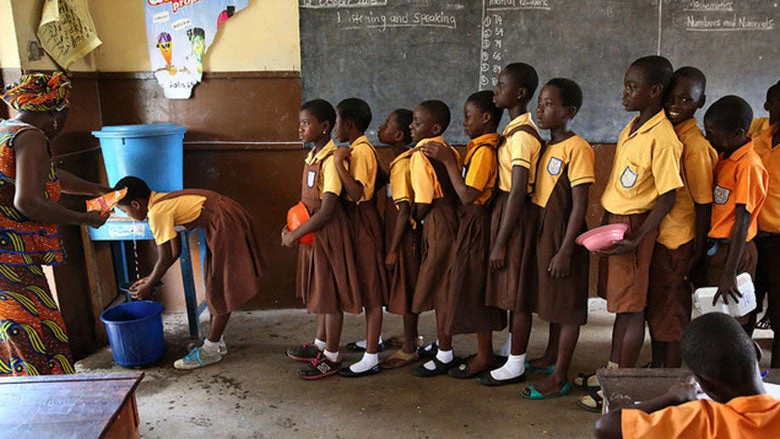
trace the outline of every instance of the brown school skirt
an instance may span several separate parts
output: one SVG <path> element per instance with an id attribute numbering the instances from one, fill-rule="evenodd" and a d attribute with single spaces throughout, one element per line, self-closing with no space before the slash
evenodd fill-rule
<path id="1" fill-rule="evenodd" d="M 412 305 L 412 312 L 419 313 L 433 309 L 445 311 L 448 292 L 448 275 L 454 249 L 454 243 L 458 230 L 458 221 L 454 206 L 450 201 L 443 199 L 433 200 L 430 211 L 424 220 L 422 227 L 421 256 L 421 262 Z"/>
<path id="2" fill-rule="evenodd" d="M 449 277 L 449 290 L 446 315 L 446 325 L 452 335 L 460 334 L 499 331 L 506 327 L 506 313 L 497 308 L 486 305 L 485 291 L 486 277 L 488 271 L 490 215 L 486 206 L 470 205 L 460 207 L 460 222 Z"/>
<path id="3" fill-rule="evenodd" d="M 758 256 L 755 281 L 757 296 L 759 291 L 764 291 L 768 298 L 769 307 L 768 311 L 772 325 L 772 329 L 776 332 L 780 330 L 780 269 L 778 269 L 777 263 L 780 258 L 780 234 L 766 234 L 759 231 L 759 235 L 753 240 L 756 246 Z M 763 304 L 759 301 L 759 307 Z"/>
<path id="4" fill-rule="evenodd" d="M 507 243 L 505 266 L 503 270 L 499 271 L 488 270 L 486 289 L 486 305 L 512 311 L 531 311 L 530 302 L 530 297 L 535 290 L 536 259 L 535 252 L 537 206 L 530 202 L 530 197 L 526 197 L 517 224 L 512 230 Z M 494 245 L 505 207 L 508 201 L 509 193 L 499 190 L 495 198 L 491 217 L 490 230 L 490 247 Z"/>
<path id="5" fill-rule="evenodd" d="M 538 236 L 536 247 L 537 275 L 537 281 L 538 287 L 531 297 L 531 306 L 541 319 L 550 322 L 560 324 L 583 325 L 587 322 L 590 254 L 583 246 L 575 245 L 571 258 L 570 273 L 568 277 L 557 279 L 552 278 L 548 269 L 551 260 L 557 253 L 563 243 L 569 216 L 571 210 L 562 209 L 554 204 L 554 200 L 551 196 L 546 208 L 539 209 Z M 583 232 L 586 227 L 583 223 Z"/>
<path id="6" fill-rule="evenodd" d="M 318 314 L 335 314 L 340 312 L 359 313 L 363 310 L 352 242 L 349 237 L 350 231 L 346 216 L 339 202 L 330 221 L 315 233 L 315 242 L 310 245 L 299 245 L 299 252 L 296 281 L 296 296 L 301 298 L 309 313 Z"/>
<path id="7" fill-rule="evenodd" d="M 631 313 L 644 311 L 647 304 L 650 266 L 653 251 L 658 232 L 657 228 L 645 236 L 636 249 L 627 253 L 601 258 L 599 262 L 599 281 L 598 288 L 599 296 L 606 299 L 608 311 L 614 313 Z M 629 225 L 627 235 L 639 230 L 649 214 L 617 215 L 605 212 L 604 224 L 615 224 L 620 223 Z"/>
<path id="8" fill-rule="evenodd" d="M 351 232 L 351 236 L 356 259 L 357 275 L 363 307 L 369 309 L 384 306 L 388 301 L 388 282 L 386 269 L 384 263 L 384 230 L 381 223 L 375 200 L 371 200 L 358 204 L 350 202 L 345 202 L 345 209 Z"/>
<path id="9" fill-rule="evenodd" d="M 405 315 L 411 313 L 412 302 L 420 264 L 420 236 L 419 229 L 412 229 L 408 222 L 399 245 L 396 265 L 389 275 L 390 279 L 389 301 L 386 308 L 388 312 L 398 315 Z M 392 242 L 395 224 L 398 214 L 398 210 L 391 199 L 387 199 L 385 210 L 386 247 Z"/>
<path id="10" fill-rule="evenodd" d="M 647 303 L 647 313 L 646 318 L 652 339 L 661 342 L 680 342 L 683 331 L 690 322 L 692 309 L 692 285 L 687 276 L 687 272 L 694 249 L 694 242 L 690 241 L 676 249 L 672 250 L 659 243 L 655 244 L 650 270 L 650 278 Z"/>

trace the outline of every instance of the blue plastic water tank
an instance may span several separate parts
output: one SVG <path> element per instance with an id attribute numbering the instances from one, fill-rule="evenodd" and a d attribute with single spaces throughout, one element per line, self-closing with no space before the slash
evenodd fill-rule
<path id="1" fill-rule="evenodd" d="M 144 179 L 152 190 L 158 192 L 167 192 L 183 189 L 183 139 L 186 128 L 171 124 L 149 124 L 141 125 L 106 126 L 102 130 L 91 132 L 100 142 L 109 184 L 112 186 L 123 177 L 130 175 Z"/>
<path id="2" fill-rule="evenodd" d="M 137 301 L 121 304 L 107 309 L 101 314 L 100 319 L 105 325 L 112 352 L 115 362 L 121 366 L 130 368 L 145 366 L 156 362 L 163 356 L 164 350 L 162 315 L 163 305 L 153 301 Z"/>

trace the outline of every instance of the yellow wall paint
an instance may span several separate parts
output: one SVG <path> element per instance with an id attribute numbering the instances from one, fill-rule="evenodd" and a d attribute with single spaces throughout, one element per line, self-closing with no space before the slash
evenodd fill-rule
<path id="1" fill-rule="evenodd" d="M 298 22 L 298 0 L 250 0 L 249 6 L 235 15 L 220 31 L 207 53 L 204 64 L 205 71 L 300 71 L 300 44 Z M 146 41 L 144 10 L 144 0 L 89 0 L 90 9 L 99 36 L 104 44 L 70 68 L 74 71 L 102 71 L 107 72 L 150 71 L 150 65 Z M 37 61 L 28 59 L 27 48 L 29 41 L 34 40 L 43 0 L 10 0 L 13 5 L 13 13 L 22 68 L 29 70 L 50 70 L 56 68 L 47 56 Z M 0 4 L 9 0 L 0 0 Z"/>
<path id="2" fill-rule="evenodd" d="M 19 56 L 10 0 L 0 0 L 0 67 L 5 68 L 20 68 L 21 64 Z"/>

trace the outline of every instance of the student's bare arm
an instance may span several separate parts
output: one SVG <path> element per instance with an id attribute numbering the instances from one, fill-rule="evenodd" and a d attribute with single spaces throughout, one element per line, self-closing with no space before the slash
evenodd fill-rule
<path id="1" fill-rule="evenodd" d="M 723 300 L 727 305 L 729 297 L 737 302 L 742 295 L 737 288 L 737 267 L 744 249 L 752 215 L 747 210 L 745 204 L 736 204 L 735 223 L 731 239 L 726 263 L 719 281 L 717 292 L 713 298 L 712 304 L 714 305 L 721 296 Z"/>
<path id="2" fill-rule="evenodd" d="M 164 243 L 157 246 L 157 260 L 150 275 L 145 278 L 145 282 L 139 284 L 134 284 L 135 289 L 131 290 L 133 298 L 138 299 L 144 299 L 150 295 L 155 286 L 162 278 L 167 271 L 174 263 L 178 257 L 174 251 L 174 247 L 179 248 L 178 253 L 180 253 L 180 244 L 177 237 L 174 238 Z"/>
<path id="3" fill-rule="evenodd" d="M 67 194 L 75 195 L 92 196 L 96 197 L 102 195 L 111 191 L 111 188 L 82 179 L 69 172 L 58 168 L 56 173 L 61 184 L 62 191 Z"/>
<path id="4" fill-rule="evenodd" d="M 336 208 L 336 206 L 339 201 L 338 196 L 327 191 L 323 196 L 321 208 L 305 222 L 295 230 L 290 232 L 283 232 L 283 245 L 291 245 L 307 234 L 312 233 L 320 229 L 331 220 Z"/>
<path id="5" fill-rule="evenodd" d="M 354 179 L 344 165 L 345 159 L 350 156 L 351 152 L 348 148 L 338 148 L 334 154 L 334 164 L 343 186 L 347 195 L 351 201 L 356 202 L 362 198 L 364 194 L 364 186 L 358 181 Z"/>
<path id="6" fill-rule="evenodd" d="M 439 142 L 429 142 L 421 147 L 424 153 L 430 158 L 438 160 L 444 164 L 454 189 L 463 205 L 470 205 L 480 196 L 480 191 L 466 185 L 463 177 L 458 167 L 454 154 L 451 149 Z"/>
<path id="7" fill-rule="evenodd" d="M 404 234 L 409 226 L 409 221 L 411 214 L 411 207 L 409 201 L 403 201 L 398 204 L 398 213 L 396 217 L 396 221 L 393 227 L 393 232 L 392 239 L 387 249 L 387 253 L 385 261 L 386 268 L 391 269 L 395 267 L 397 260 L 399 247 Z"/>
<path id="8" fill-rule="evenodd" d="M 490 269 L 494 271 L 500 271 L 505 267 L 506 249 L 508 239 L 514 227 L 519 227 L 518 220 L 523 207 L 524 201 L 527 195 L 527 187 L 529 175 L 528 169 L 521 166 L 513 166 L 512 171 L 512 186 L 499 228 L 496 240 L 492 248 L 490 255 Z"/>
<path id="9" fill-rule="evenodd" d="M 590 183 L 578 185 L 572 188 L 572 200 L 573 204 L 572 211 L 569 217 L 561 247 L 549 263 L 548 270 L 552 278 L 556 279 L 569 277 L 571 269 L 571 258 L 573 253 L 576 237 L 585 221 Z"/>
<path id="10" fill-rule="evenodd" d="M 415 208 L 414 215 L 415 219 L 418 223 L 422 223 L 427 215 L 430 213 L 431 208 L 431 204 L 427 203 L 415 203 Z"/>
<path id="11" fill-rule="evenodd" d="M 658 227 L 663 219 L 673 207 L 677 190 L 672 190 L 665 193 L 660 196 L 651 210 L 647 218 L 637 232 L 630 235 L 630 239 L 626 239 L 616 242 L 614 248 L 600 253 L 603 255 L 608 256 L 625 253 L 635 249 L 646 235 Z"/>
<path id="12" fill-rule="evenodd" d="M 631 409 L 639 410 L 648 414 L 664 409 L 668 407 L 680 405 L 697 399 L 700 389 L 693 376 L 687 378 L 685 382 L 678 383 L 673 386 L 662 396 L 652 399 L 631 407 Z M 619 439 L 623 437 L 622 432 L 622 415 L 623 409 L 611 411 L 597 420 L 595 426 L 595 436 L 599 439 Z"/>

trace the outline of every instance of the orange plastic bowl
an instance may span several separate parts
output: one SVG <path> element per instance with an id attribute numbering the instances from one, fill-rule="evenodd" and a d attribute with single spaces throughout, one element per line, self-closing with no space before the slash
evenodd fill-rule
<path id="1" fill-rule="evenodd" d="M 306 207 L 301 201 L 288 210 L 287 217 L 287 226 L 290 231 L 297 229 L 302 224 L 309 220 L 310 216 Z M 314 241 L 314 233 L 309 233 L 298 240 L 299 244 L 311 245 Z"/>
<path id="2" fill-rule="evenodd" d="M 604 250 L 613 246 L 615 242 L 623 239 L 628 228 L 628 224 L 611 224 L 592 229 L 584 233 L 576 238 L 575 242 L 593 252 Z"/>

